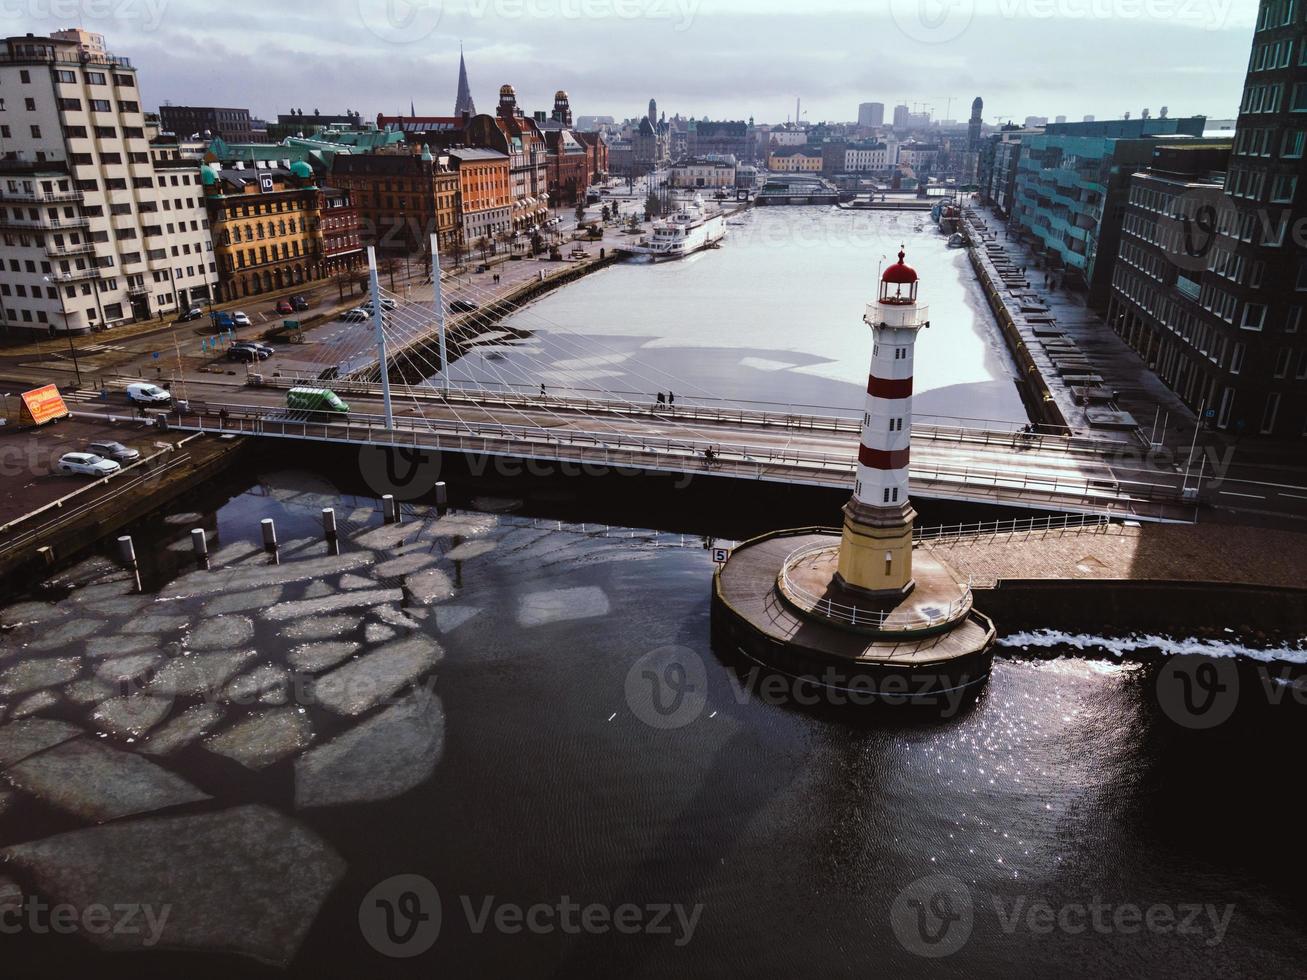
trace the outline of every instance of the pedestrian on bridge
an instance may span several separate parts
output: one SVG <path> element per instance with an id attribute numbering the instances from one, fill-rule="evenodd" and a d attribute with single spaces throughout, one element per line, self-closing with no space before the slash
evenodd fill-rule
<path id="1" fill-rule="evenodd" d="M 544 383 L 541 383 L 540 388 L 540 394 L 541 398 L 546 397 L 546 387 Z"/>
<path id="2" fill-rule="evenodd" d="M 669 390 L 668 393 L 668 402 L 669 406 L 674 406 L 674 393 Z"/>
<path id="3" fill-rule="evenodd" d="M 663 393 L 661 391 L 657 393 L 657 405 L 666 405 L 666 399 Z"/>

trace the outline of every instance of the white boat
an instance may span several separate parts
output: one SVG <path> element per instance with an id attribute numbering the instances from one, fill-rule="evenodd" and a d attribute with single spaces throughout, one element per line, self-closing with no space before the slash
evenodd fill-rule
<path id="1" fill-rule="evenodd" d="M 645 236 L 636 244 L 627 247 L 632 253 L 651 256 L 655 260 L 681 258 L 720 241 L 726 236 L 726 224 L 724 216 L 720 211 L 708 212 L 700 195 L 695 195 L 693 201 L 680 207 L 678 211 L 665 219 L 654 222 L 652 234 Z"/>

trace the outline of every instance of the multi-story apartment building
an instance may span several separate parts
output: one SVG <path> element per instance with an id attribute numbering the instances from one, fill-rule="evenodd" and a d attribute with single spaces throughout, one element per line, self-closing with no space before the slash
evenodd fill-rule
<path id="1" fill-rule="evenodd" d="M 205 137 L 220 137 L 228 142 L 239 143 L 257 142 L 249 110 L 243 108 L 179 106 L 164 104 L 159 109 L 160 122 L 164 130 L 173 134 L 180 140 L 194 136 Z"/>
<path id="2" fill-rule="evenodd" d="M 463 242 L 471 248 L 483 237 L 492 241 L 502 232 L 512 232 L 513 201 L 509 157 L 495 150 L 472 148 L 458 148 L 448 151 L 449 166 L 457 176 L 459 213 Z"/>
<path id="3" fill-rule="evenodd" d="M 737 173 L 737 164 L 733 155 L 718 159 L 688 160 L 673 165 L 670 169 L 667 185 L 677 188 L 735 189 Z"/>
<path id="4" fill-rule="evenodd" d="M 866 130 L 873 130 L 881 128 L 884 124 L 884 115 L 885 107 L 883 103 L 870 102 L 859 104 L 858 119 L 858 128 Z"/>
<path id="5" fill-rule="evenodd" d="M 361 268 L 364 263 L 364 255 L 358 210 L 354 204 L 350 192 L 344 188 L 323 187 L 320 192 L 319 214 L 320 218 L 319 229 L 322 243 L 320 276 L 329 277 L 339 272 Z"/>
<path id="6" fill-rule="evenodd" d="M 1303 310 L 1307 303 L 1307 268 L 1302 230 L 1307 220 L 1307 10 L 1291 0 L 1261 0 L 1227 174 L 1212 155 L 1158 152 L 1149 169 L 1134 176 L 1107 318 L 1167 384 L 1218 428 L 1244 435 L 1294 439 L 1307 436 L 1307 338 Z"/>
<path id="7" fill-rule="evenodd" d="M 323 255 L 320 221 L 321 200 L 317 181 L 307 162 L 295 161 L 289 169 L 276 165 L 245 166 L 241 161 L 229 167 L 205 163 L 201 171 L 221 282 L 221 299 L 233 300 L 279 290 L 321 278 Z"/>
<path id="8" fill-rule="evenodd" d="M 0 49 L 0 234 L 5 245 L 0 280 L 0 307 L 6 326 L 17 329 L 84 332 L 126 322 L 173 314 L 210 295 L 217 276 L 196 162 L 180 167 L 153 153 L 146 135 L 137 74 L 130 62 L 83 43 L 84 32 L 70 30 L 65 37 L 9 36 Z"/>
<path id="9" fill-rule="evenodd" d="M 843 165 L 845 173 L 887 173 L 895 168 L 898 162 L 898 144 L 894 141 L 852 143 L 846 146 Z"/>
<path id="10" fill-rule="evenodd" d="M 823 158 L 820 148 L 810 149 L 804 146 L 774 147 L 768 157 L 768 169 L 775 172 L 793 173 L 797 172 L 818 173 L 822 171 Z"/>
<path id="11" fill-rule="evenodd" d="M 438 245 L 444 252 L 463 242 L 460 214 L 459 176 L 451 167 L 448 157 L 433 154 L 428 147 L 414 146 L 400 152 L 334 156 L 330 181 L 333 186 L 348 191 L 359 215 L 362 242 L 389 253 L 425 252 L 432 232 L 438 234 Z"/>
<path id="12" fill-rule="evenodd" d="M 1205 117 L 1163 118 L 1048 125 L 1043 133 L 1022 138 L 1011 222 L 1036 239 L 1039 248 L 1087 291 L 1090 304 L 1100 309 L 1106 306 L 1110 289 L 1112 263 L 1117 251 L 1123 207 L 1131 174 L 1147 164 L 1159 139 L 1175 142 L 1202 136 Z"/>

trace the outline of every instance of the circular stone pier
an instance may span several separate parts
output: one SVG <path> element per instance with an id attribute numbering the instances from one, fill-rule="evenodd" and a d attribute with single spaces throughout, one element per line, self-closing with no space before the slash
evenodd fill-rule
<path id="1" fill-rule="evenodd" d="M 780 672 L 846 695 L 846 703 L 955 703 L 960 694 L 980 688 L 990 672 L 995 626 L 973 607 L 969 584 L 927 551 L 913 554 L 913 583 L 905 595 L 879 597 L 845 586 L 837 575 L 841 534 L 832 530 L 802 529 L 774 532 L 741 544 L 714 576 L 712 622 L 717 636 L 748 657 Z"/>

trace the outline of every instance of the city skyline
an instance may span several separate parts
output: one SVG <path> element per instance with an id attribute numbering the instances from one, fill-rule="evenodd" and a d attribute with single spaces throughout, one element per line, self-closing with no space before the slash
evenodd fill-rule
<path id="1" fill-rule="evenodd" d="M 365 118 L 416 108 L 419 114 L 445 114 L 453 108 L 461 41 L 475 99 L 491 103 L 500 83 L 511 82 L 527 110 L 548 109 L 556 89 L 567 89 L 579 114 L 635 118 L 653 95 L 669 114 L 780 123 L 792 117 L 799 97 L 805 122 L 855 120 L 859 102 L 903 103 L 963 123 L 974 95 L 985 97 L 987 125 L 1034 116 L 1117 118 L 1167 106 L 1171 115 L 1235 116 L 1246 59 L 1246 38 L 1253 13 L 1219 0 L 1190 4 L 1079 3 L 1075 0 L 953 0 L 931 21 L 914 4 L 896 0 L 870 12 L 833 0 L 800 11 L 773 1 L 745 8 L 734 0 L 591 0 L 583 8 L 578 0 L 481 0 L 390 6 L 379 0 L 335 0 L 302 12 L 258 8 L 213 10 L 192 3 L 120 4 L 116 17 L 86 17 L 80 27 L 105 33 L 111 51 L 127 54 L 142 73 L 144 103 L 247 106 L 256 117 L 271 118 L 293 106 L 330 113 L 357 108 Z M 41 33 L 71 25 L 49 18 L 7 18 L 6 34 Z M 1104 74 L 1096 64 L 1107 49 L 1122 68 Z M 550 14 L 554 6 L 597 12 L 589 17 Z M 307 69 L 325 57 L 338 69 L 326 75 Z M 587 48 L 584 64 L 570 55 Z"/>

